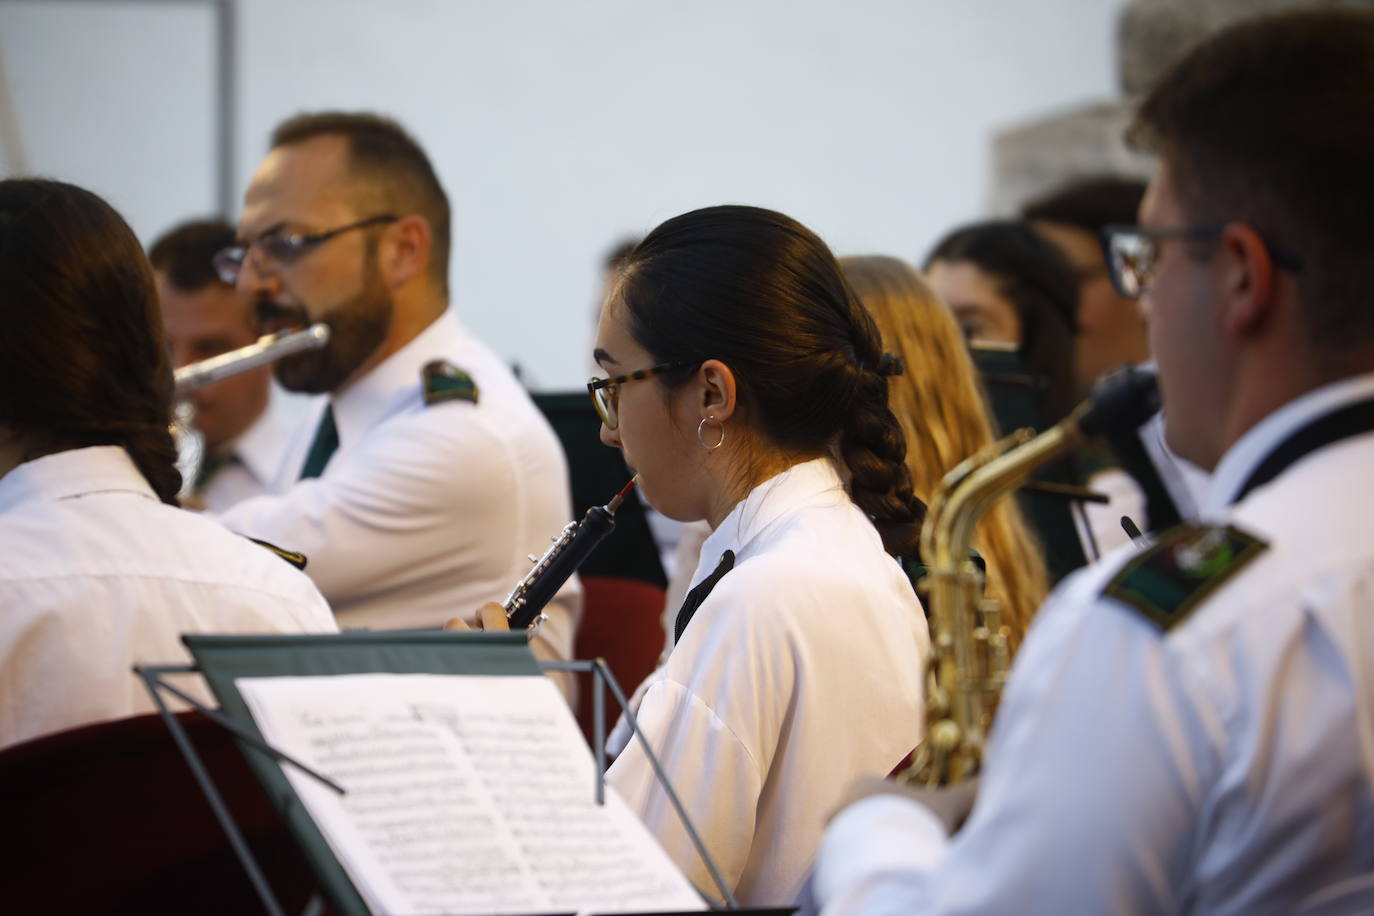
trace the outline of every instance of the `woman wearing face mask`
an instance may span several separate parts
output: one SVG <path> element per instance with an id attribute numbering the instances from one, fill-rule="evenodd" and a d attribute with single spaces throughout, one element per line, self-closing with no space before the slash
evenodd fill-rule
<path id="1" fill-rule="evenodd" d="M 694 211 L 661 224 L 632 251 L 603 308 L 594 356 L 609 377 L 590 384 L 603 420 L 602 441 L 623 450 L 649 503 L 670 518 L 711 524 L 688 600 L 676 619 L 678 642 L 638 704 L 639 722 L 740 904 L 777 904 L 794 900 L 810 866 L 825 819 L 855 777 L 887 774 L 916 745 L 920 735 L 922 662 L 928 638 L 921 607 L 893 555 L 915 553 L 922 507 L 911 491 L 902 430 L 887 405 L 887 378 L 901 367 L 882 351 L 874 324 L 846 284 L 832 254 L 813 233 L 780 213 L 730 205 Z M 699 889 L 719 895 L 637 743 L 629 744 L 608 776 Z"/>

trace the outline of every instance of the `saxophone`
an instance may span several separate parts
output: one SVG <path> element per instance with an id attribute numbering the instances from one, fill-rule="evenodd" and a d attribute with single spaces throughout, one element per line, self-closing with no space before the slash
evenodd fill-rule
<path id="1" fill-rule="evenodd" d="M 926 734 L 909 767 L 897 776 L 900 781 L 928 787 L 954 784 L 976 775 L 981 765 L 985 742 L 1010 667 L 1011 649 L 996 603 L 983 597 L 983 577 L 969 555 L 976 524 L 997 501 L 1008 495 L 1041 465 L 1110 430 L 1139 427 L 1160 408 L 1155 376 L 1129 366 L 1104 380 L 1090 397 L 1059 423 L 1039 435 L 1023 428 L 975 453 L 946 474 L 933 495 L 921 536 L 921 553 L 929 571 L 923 583 L 933 633 L 925 667 Z"/>

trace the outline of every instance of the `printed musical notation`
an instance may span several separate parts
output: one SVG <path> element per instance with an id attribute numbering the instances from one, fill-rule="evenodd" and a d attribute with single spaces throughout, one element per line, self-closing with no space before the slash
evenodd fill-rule
<path id="1" fill-rule="evenodd" d="M 702 901 L 619 797 L 608 787 L 604 807 L 594 803 L 594 762 L 557 688 L 544 678 L 403 674 L 368 674 L 324 677 L 239 679 L 237 685 L 267 740 L 345 787 L 343 797 L 290 765 L 284 771 L 369 907 L 376 913 L 515 913 L 593 910 L 606 913 L 666 909 L 705 909 Z"/>

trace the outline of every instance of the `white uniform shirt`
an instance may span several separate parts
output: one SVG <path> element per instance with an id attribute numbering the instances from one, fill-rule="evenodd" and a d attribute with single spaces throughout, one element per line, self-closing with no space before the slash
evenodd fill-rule
<path id="1" fill-rule="evenodd" d="M 639 706 L 639 720 L 706 845 L 741 904 L 787 904 L 795 898 L 811 866 L 824 822 L 853 778 L 887 774 L 916 744 L 921 726 L 922 664 L 927 643 L 926 622 L 913 590 L 896 562 L 885 554 L 875 528 L 848 497 L 831 462 L 818 460 L 798 465 L 759 486 L 729 514 L 703 546 L 696 582 L 713 572 L 724 550 L 734 550 L 737 562 L 703 602 Z M 649 826 L 690 881 L 714 898 L 720 895 L 660 787 L 638 742 L 632 742 L 610 769 L 608 778 Z"/>
<path id="2" fill-rule="evenodd" d="M 1374 884 L 1374 488 L 1374 433 L 1349 438 L 1311 453 L 1231 507 L 1246 477 L 1280 441 L 1316 416 L 1374 393 L 1374 376 L 1363 376 L 1312 392 L 1265 418 L 1234 445 L 1218 465 L 1201 519 L 1232 524 L 1265 540 L 1269 546 L 1166 633 L 1135 610 L 1102 594 L 1104 585 L 1131 554 L 1129 549 L 1070 579 L 1047 603 L 1026 637 L 993 729 L 977 805 L 967 825 L 950 841 L 924 808 L 893 796 L 869 798 L 838 817 L 826 834 L 816 878 L 816 895 L 826 913 L 958 913 L 1265 914 L 1298 912 L 1335 888 Z"/>
<path id="3" fill-rule="evenodd" d="M 320 407 L 312 407 L 313 398 L 283 391 L 275 383 L 270 386 L 267 406 L 255 422 L 223 450 L 230 457 L 194 495 L 208 512 L 223 513 L 238 503 L 255 496 L 281 491 L 273 488 L 281 485 L 279 477 L 288 448 L 304 425 L 313 431 L 311 424 L 318 421 Z"/>
<path id="4" fill-rule="evenodd" d="M 320 477 L 296 482 L 280 495 L 248 499 L 220 517 L 232 529 L 306 554 L 308 572 L 332 605 L 342 627 L 382 629 L 437 628 L 454 616 L 470 618 L 484 601 L 501 601 L 530 569 L 527 554 L 541 554 L 572 517 L 565 454 L 550 427 L 499 356 L 464 331 L 451 311 L 332 400 L 340 444 Z M 421 369 L 434 359 L 446 359 L 467 373 L 480 389 L 477 403 L 456 399 L 425 405 Z M 540 636 L 560 657 L 570 658 L 581 594 L 575 576 L 550 605 Z M 298 478 L 326 405 L 323 398 L 303 422 L 282 468 L 285 481 Z"/>
<path id="5" fill-rule="evenodd" d="M 1206 497 L 1210 477 L 1208 473 L 1175 454 L 1164 439 L 1165 423 L 1164 412 L 1155 413 L 1138 431 L 1139 437 L 1164 486 L 1183 520 L 1195 518 Z"/>
<path id="6" fill-rule="evenodd" d="M 1129 543 L 1130 539 L 1121 523 L 1121 517 L 1126 516 L 1139 525 L 1145 525 L 1146 503 L 1143 489 L 1127 472 L 1116 466 L 1093 474 L 1086 484 L 1089 489 L 1108 497 L 1108 503 L 1085 502 L 1076 503 L 1071 512 L 1086 561 L 1091 564 L 1115 549 Z"/>
<path id="7" fill-rule="evenodd" d="M 0 478 L 0 670 L 0 746 L 53 731 L 155 710 L 143 684 L 131 671 L 133 664 L 175 664 L 189 661 L 179 636 L 185 633 L 293 633 L 334 631 L 333 616 L 308 577 L 268 550 L 226 531 L 212 520 L 161 503 L 122 448 L 96 447 L 61 452 L 24 463 Z M 190 692 L 209 702 L 209 693 L 198 683 Z"/>

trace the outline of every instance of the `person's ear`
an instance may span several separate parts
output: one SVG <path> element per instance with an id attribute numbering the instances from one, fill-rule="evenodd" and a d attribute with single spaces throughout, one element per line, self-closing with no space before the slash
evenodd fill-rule
<path id="1" fill-rule="evenodd" d="M 711 359 L 702 363 L 697 372 L 694 382 L 698 387 L 702 417 L 713 416 L 717 422 L 726 422 L 737 410 L 737 386 L 733 371 L 725 364 L 719 360 Z"/>
<path id="2" fill-rule="evenodd" d="M 389 287 L 394 288 L 404 286 L 428 270 L 433 240 L 432 230 L 427 220 L 418 215 L 412 214 L 402 217 L 386 227 L 379 250 L 380 269 L 384 280 Z"/>
<path id="3" fill-rule="evenodd" d="M 1261 330 L 1271 318 L 1275 303 L 1275 270 L 1266 244 L 1256 231 L 1246 223 L 1234 222 L 1224 227 L 1220 239 L 1218 262 L 1223 327 L 1228 333 L 1238 336 L 1249 336 Z"/>

